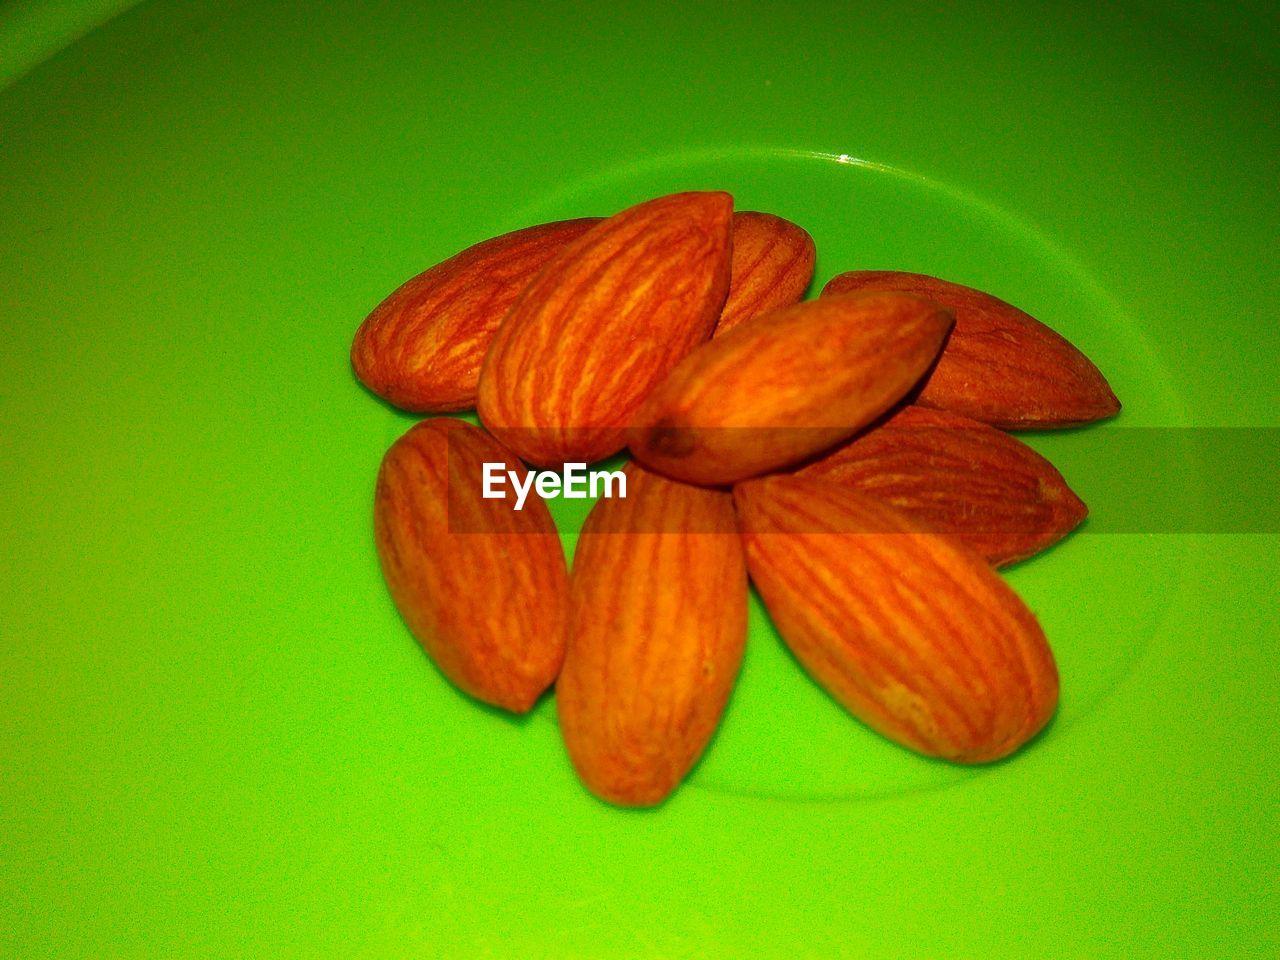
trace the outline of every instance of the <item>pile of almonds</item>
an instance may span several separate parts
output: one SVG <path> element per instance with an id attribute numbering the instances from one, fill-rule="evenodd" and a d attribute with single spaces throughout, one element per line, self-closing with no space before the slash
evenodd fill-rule
<path id="1" fill-rule="evenodd" d="M 356 374 L 374 393 L 407 410 L 433 413 L 477 409 L 486 431 L 454 418 L 429 418 L 410 429 L 383 458 L 375 495 L 376 542 L 386 580 L 405 621 L 443 673 L 471 696 L 511 711 L 527 711 L 554 682 L 564 743 L 583 783 L 607 802 L 636 806 L 658 804 L 680 783 L 713 736 L 737 675 L 746 639 L 749 575 L 782 637 L 810 674 L 856 717 L 886 737 L 923 754 L 963 763 L 989 762 L 1012 753 L 1042 729 L 1058 703 L 1055 659 L 1034 616 L 994 570 L 1051 546 L 1083 521 L 1087 509 L 1050 463 L 1003 430 L 1078 425 L 1114 415 L 1120 405 L 1096 367 L 1064 338 L 1017 308 L 975 289 L 917 274 L 864 270 L 836 276 L 815 300 L 801 302 L 814 271 L 815 245 L 805 230 L 774 215 L 734 211 L 726 192 L 690 192 L 652 199 L 610 217 L 533 226 L 475 245 L 403 284 L 363 321 L 351 351 Z M 571 576 L 547 505 L 534 496 L 521 509 L 481 494 L 482 464 L 500 463 L 523 479 L 526 467 L 597 461 L 626 449 L 627 496 L 598 499 L 580 534 Z"/>

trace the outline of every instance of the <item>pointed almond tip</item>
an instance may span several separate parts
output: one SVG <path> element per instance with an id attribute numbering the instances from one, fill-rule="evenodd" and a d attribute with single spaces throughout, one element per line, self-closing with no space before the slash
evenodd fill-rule
<path id="1" fill-rule="evenodd" d="M 722 221 L 727 225 L 731 224 L 734 212 L 734 197 L 726 191 L 692 191 L 684 194 L 678 195 L 684 202 L 710 219 L 717 221 Z"/>
<path id="2" fill-rule="evenodd" d="M 502 701 L 492 704 L 514 715 L 521 716 L 529 713 L 537 703 L 540 698 L 540 693 L 520 692 L 503 697 Z"/>
<path id="3" fill-rule="evenodd" d="M 943 335 L 950 333 L 953 329 L 955 325 L 955 316 L 954 311 L 934 301 L 927 301 L 933 305 L 933 317 L 940 328 Z"/>
<path id="4" fill-rule="evenodd" d="M 1106 396 L 1102 405 L 1102 413 L 1100 419 L 1108 419 L 1116 416 L 1121 412 L 1123 408 L 1120 401 L 1108 384 L 1104 380 Z"/>
<path id="5" fill-rule="evenodd" d="M 1077 402 L 1073 413 L 1064 410 L 1058 418 L 1049 417 L 1042 423 L 1019 424 L 1010 429 L 1068 428 L 1084 426 L 1097 423 L 1115 418 L 1122 410 L 1122 405 L 1101 374 L 1098 374 L 1098 382 L 1094 391 L 1082 393 Z"/>
<path id="6" fill-rule="evenodd" d="M 734 197 L 730 192 L 722 190 L 708 191 L 705 195 L 719 208 L 726 209 L 732 211 L 734 204 Z"/>
<path id="7" fill-rule="evenodd" d="M 367 319 L 357 331 L 353 339 L 349 353 L 350 364 L 353 372 L 360 381 L 371 390 L 381 395 L 381 390 L 373 381 L 373 368 L 367 343 L 368 329 Z"/>
<path id="8" fill-rule="evenodd" d="M 555 679 L 540 683 L 534 676 L 516 676 L 512 675 L 497 683 L 484 683 L 484 689 L 474 689 L 466 691 L 472 696 L 490 706 L 516 716 L 526 715 L 535 708 Z"/>
<path id="9" fill-rule="evenodd" d="M 658 806 L 666 800 L 668 793 L 654 799 L 647 796 L 635 796 L 624 793 L 617 793 L 602 789 L 597 789 L 587 784 L 588 789 L 597 799 L 617 808 L 627 810 L 640 810 L 651 809 Z"/>
<path id="10" fill-rule="evenodd" d="M 849 276 L 849 272 L 843 272 L 831 278 L 823 287 L 819 295 L 823 296 L 836 295 L 844 291 Z"/>
<path id="11" fill-rule="evenodd" d="M 660 806 L 673 794 L 679 785 L 679 781 L 672 784 L 616 782 L 599 777 L 587 775 L 579 768 L 577 772 L 580 780 L 590 793 L 598 799 L 615 807 L 626 809 L 648 809 Z"/>
<path id="12" fill-rule="evenodd" d="M 710 212 L 723 213 L 727 216 L 732 214 L 734 199 L 731 193 L 721 190 L 690 190 L 661 196 L 637 205 L 642 206 L 647 203 L 658 204 L 675 204 L 704 209 Z"/>
<path id="13" fill-rule="evenodd" d="M 1089 516 L 1089 509 L 1086 503 L 1059 473 L 1061 506 L 1065 514 L 1073 520 L 1072 529 Z"/>

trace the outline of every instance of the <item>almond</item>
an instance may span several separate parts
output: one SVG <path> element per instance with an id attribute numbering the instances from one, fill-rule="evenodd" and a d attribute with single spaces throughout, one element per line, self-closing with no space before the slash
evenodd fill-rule
<path id="1" fill-rule="evenodd" d="M 533 226 L 476 244 L 405 282 L 372 311 L 356 332 L 350 358 L 357 376 L 370 390 L 397 406 L 414 412 L 446 412 L 473 408 L 475 402 L 481 364 L 500 323 L 519 294 L 559 249 L 600 222 L 598 217 Z"/>
<path id="2" fill-rule="evenodd" d="M 799 302 L 812 279 L 817 251 L 812 237 L 796 224 L 775 215 L 750 211 L 735 213 L 733 222 L 731 276 L 729 294 L 714 333 L 717 338 L 744 321 L 774 309 Z"/>
<path id="3" fill-rule="evenodd" d="M 932 301 L 907 295 L 888 293 L 820 299 L 779 309 L 742 325 L 691 352 L 651 394 L 637 413 L 627 439 L 636 458 L 661 473 L 693 484 L 726 484 L 792 464 L 850 436 L 884 412 L 919 380 L 939 351 L 952 321 L 948 313 Z"/>
<path id="4" fill-rule="evenodd" d="M 518 461 L 491 437 L 463 421 L 441 418 L 418 423 L 396 442 L 385 455 L 377 479 L 374 516 L 377 551 L 390 592 L 407 625 L 448 680 L 475 698 L 515 712 L 526 712 L 555 679 L 563 658 L 568 614 L 568 575 L 561 543 L 545 503 L 534 496 L 517 513 L 506 500 L 482 499 L 482 463 L 502 463 L 524 476 Z"/>
<path id="5" fill-rule="evenodd" d="M 910 516 L 933 532 L 953 534 L 997 567 L 1030 557 L 1062 539 L 1085 519 L 1088 509 L 1049 461 L 1007 433 L 951 412 L 908 405 L 883 423 L 803 468 L 798 475 L 846 484 Z"/>
<path id="6" fill-rule="evenodd" d="M 726 192 L 678 193 L 646 202 L 611 217 L 563 249 L 517 300 L 494 340 L 481 373 L 478 410 L 485 425 L 524 459 L 542 465 L 599 460 L 622 449 L 624 429 L 644 397 L 693 347 L 709 337 L 728 293 L 732 199 Z"/>
<path id="7" fill-rule="evenodd" d="M 1052 329 L 1012 305 L 973 288 L 924 275 L 891 271 L 856 271 L 838 275 L 825 286 L 822 296 L 871 291 L 897 291 L 931 298 L 954 312 L 955 326 L 935 369 L 931 373 L 917 399 L 920 404 L 945 409 L 1006 429 L 1064 427 L 1096 421 L 1116 414 L 1121 406 L 1104 377 L 1083 353 Z"/>
<path id="8" fill-rule="evenodd" d="M 808 478 L 770 477 L 735 487 L 750 574 L 782 638 L 816 681 L 853 715 L 888 738 L 921 753 L 963 763 L 987 762 L 1007 756 L 1036 734 L 1051 717 L 1058 699 L 1058 675 L 1052 654 L 1034 615 L 982 558 L 949 536 L 926 532 L 902 514 L 843 485 Z"/>
<path id="9" fill-rule="evenodd" d="M 714 733 L 739 670 L 746 636 L 747 578 L 730 494 L 675 483 L 630 463 L 626 499 L 599 499 L 585 522 L 576 548 L 572 577 L 572 612 L 569 645 L 556 695 L 561 728 L 572 762 L 585 785 L 600 798 L 624 806 L 656 805 L 677 786 L 702 753 Z"/>

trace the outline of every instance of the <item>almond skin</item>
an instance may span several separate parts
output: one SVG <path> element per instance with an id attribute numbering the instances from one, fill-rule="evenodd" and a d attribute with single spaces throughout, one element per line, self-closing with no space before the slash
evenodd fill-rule
<path id="1" fill-rule="evenodd" d="M 494 340 L 481 373 L 478 410 L 485 425 L 525 460 L 542 465 L 594 461 L 618 452 L 624 445 L 623 431 L 647 394 L 693 347 L 709 337 L 728 293 L 733 199 L 726 192 L 680 193 L 645 202 L 611 217 L 562 250 L 517 300 Z"/>
<path id="2" fill-rule="evenodd" d="M 474 245 L 405 282 L 372 311 L 358 329 L 350 353 L 355 374 L 371 391 L 398 407 L 415 412 L 447 412 L 474 408 L 481 364 L 500 323 L 527 284 L 564 245 L 586 233 L 600 218 L 588 218 L 529 227 Z"/>
<path id="3" fill-rule="evenodd" d="M 440 418 L 419 423 L 397 440 L 384 457 L 377 479 L 374 514 L 377 551 L 390 592 L 406 623 L 443 674 L 463 691 L 482 701 L 518 713 L 527 711 L 554 680 L 563 659 L 568 617 L 568 572 L 561 543 L 545 503 L 533 495 L 517 513 L 509 500 L 482 499 L 482 463 L 506 463 L 506 469 L 524 472 L 516 459 L 486 433 L 462 421 Z"/>
<path id="4" fill-rule="evenodd" d="M 649 806 L 661 802 L 677 786 L 703 752 L 718 724 L 741 663 L 746 634 L 747 576 L 730 494 L 673 482 L 630 463 L 627 467 L 627 499 L 600 499 L 586 520 L 576 548 L 572 578 L 572 612 L 569 646 L 556 694 L 561 729 L 571 758 L 581 780 L 597 797 L 622 806 Z"/>
<path id="5" fill-rule="evenodd" d="M 872 291 L 894 291 L 928 297 L 953 311 L 956 325 L 938 362 L 916 399 L 919 404 L 944 409 L 1005 429 L 1023 429 L 1065 427 L 1096 421 L 1116 414 L 1121 406 L 1104 377 L 1082 352 L 1053 330 L 1021 310 L 982 291 L 925 275 L 890 271 L 856 271 L 838 275 L 824 287 L 823 296 Z"/>
<path id="6" fill-rule="evenodd" d="M 815 266 L 816 248 L 812 237 L 798 225 L 772 214 L 748 211 L 735 213 L 733 225 L 730 291 L 714 333 L 718 337 L 745 321 L 772 310 L 799 302 L 811 282 Z"/>
<path id="7" fill-rule="evenodd" d="M 899 512 L 841 485 L 807 478 L 769 477 L 734 488 L 750 574 L 781 636 L 813 678 L 853 715 L 889 739 L 921 753 L 961 763 L 982 763 L 1005 757 L 1035 735 L 1053 714 L 1058 698 L 1058 675 L 1052 654 L 1034 615 L 983 559 L 952 537 L 925 532 Z"/>
<path id="8" fill-rule="evenodd" d="M 845 484 L 910 516 L 931 531 L 955 535 L 997 568 L 1030 557 L 1061 540 L 1085 519 L 1088 509 L 1050 462 L 1006 432 L 950 412 L 908 405 L 883 423 L 803 468 L 797 475 Z"/>
<path id="9" fill-rule="evenodd" d="M 781 308 L 744 324 L 690 353 L 652 393 L 638 412 L 627 439 L 635 457 L 656 471 L 692 484 L 728 484 L 792 464 L 847 438 L 884 412 L 916 383 L 936 357 L 952 321 L 948 312 L 931 301 L 899 293 L 824 298 Z"/>

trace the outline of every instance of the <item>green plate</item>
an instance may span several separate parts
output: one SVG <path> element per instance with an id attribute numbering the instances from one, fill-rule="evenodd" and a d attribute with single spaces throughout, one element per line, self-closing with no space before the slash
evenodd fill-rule
<path id="1" fill-rule="evenodd" d="M 611 5 L 180 3 L 158 0 L 127 11 L 19 77 L 21 71 L 110 11 L 100 2 L 61 22 L 28 2 L 0 24 L 10 86 L 0 94 L 0 463 L 0 955 L 18 957 L 1264 957 L 1280 952 L 1276 457 L 1278 332 L 1276 19 L 1260 5 L 960 3 Z M 1039 315 L 1091 354 L 1126 405 L 1106 426 L 1034 438 L 1091 505 L 1091 521 L 1060 547 L 1007 573 L 1043 621 L 1062 668 L 1062 708 L 1047 733 L 1009 761 L 975 770 L 929 761 L 892 746 L 848 717 L 798 670 L 756 605 L 743 675 L 718 736 L 686 785 L 661 809 L 630 813 L 597 802 L 580 787 L 562 751 L 550 697 L 523 720 L 478 707 L 447 686 L 402 625 L 380 579 L 369 523 L 374 474 L 384 449 L 413 422 L 361 389 L 346 356 L 356 324 L 399 281 L 470 243 L 537 220 L 611 212 L 649 195 L 713 187 L 803 224 L 818 241 L 818 284 L 846 268 L 892 268 L 933 273 L 985 288 Z M 568 531 L 582 512 L 555 507 Z"/>

